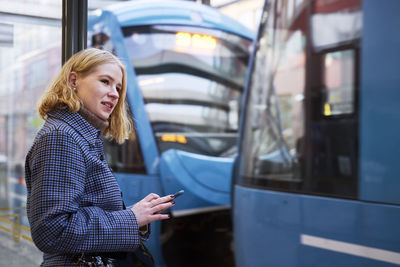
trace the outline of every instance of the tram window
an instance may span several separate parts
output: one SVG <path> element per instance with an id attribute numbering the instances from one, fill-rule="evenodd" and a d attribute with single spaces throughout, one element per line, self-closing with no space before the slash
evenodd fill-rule
<path id="1" fill-rule="evenodd" d="M 141 151 L 138 140 L 130 141 L 132 140 L 126 140 L 123 144 L 119 144 L 114 141 L 109 141 L 105 139 L 104 142 L 104 149 L 107 161 L 111 169 L 116 172 L 129 173 L 145 173 L 145 169 Z"/>
<path id="2" fill-rule="evenodd" d="M 251 44 L 249 40 L 236 35 L 221 31 L 188 26 L 154 25 L 122 28 L 124 35 L 129 57 L 134 67 L 140 89 L 144 98 L 145 106 L 160 152 L 170 149 L 175 149 L 212 156 L 235 156 L 238 125 L 238 119 L 240 111 L 240 102 L 245 81 Z"/>
<path id="3" fill-rule="evenodd" d="M 357 111 L 359 55 L 359 46 L 362 29 L 361 1 L 353 1 L 339 0 L 331 3 L 326 1 L 316 0 L 313 3 L 310 16 L 311 26 L 310 36 L 311 42 L 310 52 L 307 56 L 307 70 L 308 76 L 306 93 L 308 113 L 306 125 L 306 161 L 304 167 L 304 183 L 301 188 L 302 191 L 327 195 L 353 198 L 357 198 L 358 172 L 358 115 Z"/>
<path id="4" fill-rule="evenodd" d="M 352 50 L 343 50 L 341 51 L 326 53 L 323 57 L 323 99 L 322 112 L 324 116 L 332 116 L 337 115 L 350 114 L 354 112 L 355 77 L 355 52 Z"/>
<path id="5" fill-rule="evenodd" d="M 266 187 L 272 189 L 353 198 L 357 198 L 358 170 L 358 116 L 357 107 L 360 52 L 361 24 L 360 1 L 349 1 L 345 0 L 329 1 L 315 0 L 310 2 L 311 8 L 306 5 L 296 5 L 294 11 L 282 0 L 270 1 L 269 9 L 262 20 L 255 58 L 255 63 L 251 77 L 249 92 L 249 98 L 244 125 L 244 137 L 240 162 L 238 182 L 244 185 Z M 355 23 L 343 28 L 345 33 L 339 31 L 340 26 L 327 23 L 320 23 L 316 26 L 316 21 L 335 21 L 342 17 Z"/>

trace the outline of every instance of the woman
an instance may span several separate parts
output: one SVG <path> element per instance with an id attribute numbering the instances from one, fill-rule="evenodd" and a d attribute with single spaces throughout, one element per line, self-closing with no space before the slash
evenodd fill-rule
<path id="1" fill-rule="evenodd" d="M 125 210 L 119 187 L 104 157 L 103 147 L 100 135 L 102 134 L 121 143 L 132 134 L 133 127 L 125 108 L 126 82 L 126 71 L 120 60 L 109 52 L 93 48 L 81 51 L 70 58 L 64 65 L 59 75 L 44 95 L 39 105 L 39 114 L 46 122 L 37 135 L 26 159 L 27 211 L 34 243 L 44 254 L 43 266 L 107 266 L 110 257 L 123 255 L 114 252 L 130 252 L 137 248 L 141 239 L 147 239 L 150 234 L 145 228 L 150 222 L 170 218 L 160 212 L 174 205 L 173 196 L 160 197 L 155 194 L 150 194 L 131 208 Z"/>

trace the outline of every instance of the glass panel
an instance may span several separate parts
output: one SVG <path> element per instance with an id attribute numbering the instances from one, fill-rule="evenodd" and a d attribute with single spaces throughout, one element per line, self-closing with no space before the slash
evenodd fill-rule
<path id="1" fill-rule="evenodd" d="M 19 13 L 18 15 L 0 13 L 0 81 L 0 217 L 0 266 L 39 266 L 42 261 L 42 253 L 33 245 L 26 213 L 26 189 L 24 177 L 24 171 L 25 157 L 36 133 L 44 122 L 39 118 L 36 107 L 39 98 L 51 80 L 59 72 L 61 65 L 61 23 L 59 19 L 37 17 L 32 13 L 30 18 L 25 16 L 28 6 L 33 5 L 32 1 L 7 1 L 7 6 L 0 1 L 1 11 L 10 7 L 14 8 L 12 12 Z M 61 17 L 61 5 L 55 7 L 49 0 L 49 9 L 58 11 Z M 37 0 L 34 4 L 36 12 L 43 11 Z M 23 5 L 24 9 L 17 9 Z M 44 1 L 43 6 L 48 4 Z"/>
<path id="2" fill-rule="evenodd" d="M 353 113 L 354 109 L 355 78 L 355 52 L 352 50 L 344 50 L 342 51 L 326 53 L 324 57 L 324 71 L 323 90 L 324 96 L 323 115 L 328 116 Z"/>
<path id="3" fill-rule="evenodd" d="M 245 81 L 251 42 L 238 36 L 219 31 L 192 27 L 160 26 L 143 26 L 123 29 L 126 44 L 130 58 L 137 74 L 140 88 L 146 104 L 146 110 L 149 117 L 161 152 L 170 148 L 174 148 L 196 153 L 215 156 L 232 156 L 236 150 L 236 143 L 240 101 Z"/>
<path id="4" fill-rule="evenodd" d="M 250 91 L 250 104 L 246 118 L 244 150 L 246 159 L 252 159 L 250 164 L 243 163 L 244 177 L 253 177 L 257 179 L 275 181 L 300 181 L 300 176 L 295 171 L 299 163 L 300 154 L 299 149 L 304 133 L 304 104 L 303 104 L 305 89 L 305 47 L 304 24 L 296 22 L 296 18 L 282 12 L 281 15 L 270 14 L 260 37 L 255 66 Z M 272 5 L 271 9 L 278 8 L 279 5 Z M 290 14 L 302 14 L 298 10 Z"/>

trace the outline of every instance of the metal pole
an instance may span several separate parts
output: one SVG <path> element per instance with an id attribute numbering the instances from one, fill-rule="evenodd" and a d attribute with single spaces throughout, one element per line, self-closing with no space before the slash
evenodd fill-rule
<path id="1" fill-rule="evenodd" d="M 72 55 L 81 50 L 87 48 L 87 19 L 88 9 L 87 0 L 63 0 L 62 12 L 62 64 L 64 64 Z"/>

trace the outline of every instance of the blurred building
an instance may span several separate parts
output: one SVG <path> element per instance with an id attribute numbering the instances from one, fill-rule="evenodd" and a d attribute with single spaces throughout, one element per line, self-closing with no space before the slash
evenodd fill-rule
<path id="1" fill-rule="evenodd" d="M 236 1 L 228 0 L 211 0 L 210 5 L 215 7 L 225 14 L 239 21 L 246 26 L 252 30 L 256 31 L 258 26 L 262 8 L 265 0 L 234 0 Z"/>

